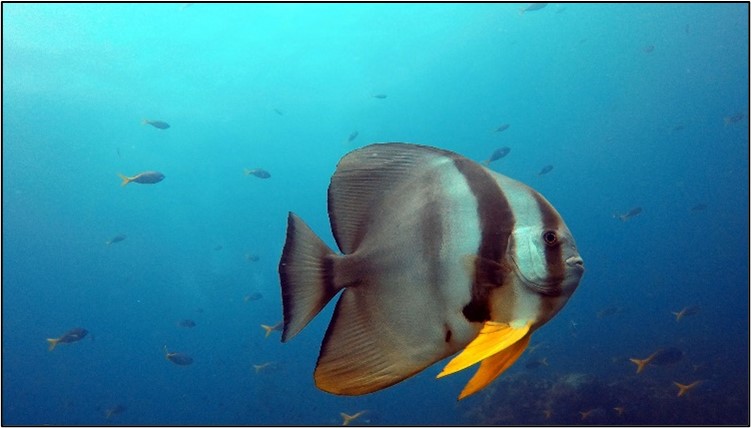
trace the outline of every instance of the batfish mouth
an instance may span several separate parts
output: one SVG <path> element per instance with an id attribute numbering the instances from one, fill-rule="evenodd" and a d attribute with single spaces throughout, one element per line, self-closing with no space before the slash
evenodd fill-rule
<path id="1" fill-rule="evenodd" d="M 584 271 L 584 264 L 583 260 L 580 256 L 576 255 L 578 256 L 573 256 L 566 259 L 565 262 L 567 266 L 567 267 L 572 268 L 579 269 L 583 271 Z"/>
<path id="2" fill-rule="evenodd" d="M 557 275 L 553 277 L 547 277 L 543 279 L 534 279 L 527 277 L 519 266 L 514 257 L 511 257 L 515 266 L 517 275 L 524 285 L 538 293 L 548 296 L 560 296 L 563 292 L 562 284 L 572 281 L 572 277 L 576 277 L 576 283 L 580 279 L 584 271 L 584 266 L 583 259 L 577 255 L 565 259 L 565 271 L 563 275 Z"/>

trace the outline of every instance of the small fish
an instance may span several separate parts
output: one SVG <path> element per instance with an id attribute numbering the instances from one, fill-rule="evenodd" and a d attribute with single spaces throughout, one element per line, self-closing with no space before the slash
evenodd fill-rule
<path id="1" fill-rule="evenodd" d="M 530 345 L 527 350 L 527 353 L 531 355 L 533 353 L 539 348 L 543 345 L 545 344 L 544 340 L 543 342 L 540 342 L 534 345 Z"/>
<path id="2" fill-rule="evenodd" d="M 642 48 L 643 52 L 647 53 L 651 53 L 653 52 L 655 48 L 654 45 L 647 45 Z"/>
<path id="3" fill-rule="evenodd" d="M 193 359 L 188 355 L 184 353 L 174 352 L 168 352 L 166 345 L 164 347 L 165 357 L 167 360 L 172 362 L 177 365 L 189 365 L 193 363 Z"/>
<path id="4" fill-rule="evenodd" d="M 672 129 L 673 132 L 677 132 L 685 129 L 685 125 L 681 124 L 674 126 Z"/>
<path id="5" fill-rule="evenodd" d="M 348 142 L 351 142 L 355 140 L 359 134 L 359 132 L 358 131 L 354 131 L 349 135 L 348 140 Z"/>
<path id="6" fill-rule="evenodd" d="M 353 415 L 349 415 L 345 413 L 341 412 L 340 415 L 341 416 L 343 420 L 342 422 L 342 426 L 349 425 L 352 421 L 356 419 L 362 415 L 367 411 L 363 410 Z"/>
<path id="7" fill-rule="evenodd" d="M 613 409 L 616 413 L 618 416 L 622 416 L 625 410 L 625 407 L 621 406 L 616 406 L 618 407 L 614 407 Z"/>
<path id="8" fill-rule="evenodd" d="M 120 242 L 126 239 L 126 235 L 122 234 L 118 234 L 112 238 L 106 241 L 105 240 L 106 245 L 110 245 L 114 243 Z"/>
<path id="9" fill-rule="evenodd" d="M 214 248 L 213 247 L 214 251 L 219 251 L 223 249 L 223 247 L 220 243 L 218 246 L 217 244 Z"/>
<path id="10" fill-rule="evenodd" d="M 588 411 L 580 411 L 578 412 L 580 415 L 582 421 L 587 420 L 593 412 L 596 409 L 592 409 Z"/>
<path id="11" fill-rule="evenodd" d="M 660 349 L 646 358 L 642 359 L 630 358 L 629 360 L 637 366 L 637 374 L 642 372 L 645 367 L 650 364 L 661 366 L 673 364 L 681 360 L 684 352 L 677 348 L 670 347 L 668 348 Z"/>
<path id="12" fill-rule="evenodd" d="M 85 337 L 88 333 L 87 329 L 79 328 L 74 328 L 66 333 L 62 336 L 58 338 L 48 338 L 46 339 L 49 344 L 48 351 L 52 351 L 58 343 L 71 343 L 79 341 Z"/>
<path id="13" fill-rule="evenodd" d="M 547 3 L 532 3 L 525 8 L 520 9 L 520 15 L 522 15 L 527 12 L 539 10 L 544 8 L 549 4 Z"/>
<path id="14" fill-rule="evenodd" d="M 166 129 L 171 128 L 169 124 L 165 122 L 156 120 L 155 121 L 144 119 L 142 121 L 143 126 L 144 125 L 151 125 L 159 129 Z"/>
<path id="15" fill-rule="evenodd" d="M 679 383 L 674 381 L 673 384 L 679 388 L 677 395 L 677 397 L 681 397 L 701 383 L 701 381 L 696 381 L 692 383 L 687 385 Z"/>
<path id="16" fill-rule="evenodd" d="M 578 285 L 585 268 L 571 234 L 560 215 L 542 195 L 522 183 L 492 171 L 459 154 L 433 147 L 402 143 L 373 144 L 346 154 L 339 162 L 328 189 L 328 214 L 340 253 L 330 249 L 295 213 L 288 213 L 287 234 L 279 266 L 284 318 L 282 343 L 296 336 L 335 296 L 340 296 L 323 340 L 314 374 L 317 388 L 338 395 L 360 395 L 384 389 L 414 375 L 446 357 L 458 353 L 437 376 L 443 377 L 479 363 L 478 371 L 461 392 L 460 399 L 483 389 L 519 358 L 528 345 L 532 333 L 559 312 Z M 473 209 L 455 209 L 466 205 Z"/>
<path id="17" fill-rule="evenodd" d="M 502 132 L 506 130 L 510 127 L 510 124 L 502 124 L 494 131 L 497 132 Z"/>
<path id="18" fill-rule="evenodd" d="M 540 176 L 544 175 L 548 173 L 553 169 L 553 165 L 546 165 L 546 166 L 541 169 L 541 171 L 536 175 Z"/>
<path id="19" fill-rule="evenodd" d="M 610 306 L 598 311 L 596 315 L 598 319 L 601 319 L 606 317 L 615 315 L 620 313 L 623 312 L 622 308 L 621 308 L 617 306 Z"/>
<path id="20" fill-rule="evenodd" d="M 251 262 L 257 262 L 260 258 L 258 255 L 249 253 L 246 253 L 244 257 L 245 257 L 246 261 Z"/>
<path id="21" fill-rule="evenodd" d="M 543 410 L 543 414 L 545 418 L 546 419 L 550 419 L 553 415 L 553 410 L 548 408 Z"/>
<path id="22" fill-rule="evenodd" d="M 260 372 L 268 369 L 274 367 L 274 363 L 272 362 L 265 362 L 267 363 L 259 364 L 254 364 L 252 365 L 255 370 L 255 374 Z"/>
<path id="23" fill-rule="evenodd" d="M 547 361 L 547 357 L 546 357 L 539 359 L 530 361 L 525 364 L 525 368 L 530 369 L 534 369 L 538 368 L 542 366 L 549 366 L 548 362 Z"/>
<path id="24" fill-rule="evenodd" d="M 123 413 L 126 409 L 126 407 L 122 405 L 119 404 L 115 406 L 106 410 L 105 413 L 105 417 L 108 419 L 115 415 Z"/>
<path id="25" fill-rule="evenodd" d="M 636 207 L 634 208 L 633 208 L 628 212 L 624 214 L 620 214 L 616 213 L 613 214 L 613 217 L 618 219 L 623 222 L 625 222 L 638 215 L 642 212 L 642 208 L 640 207 Z"/>
<path id="26" fill-rule="evenodd" d="M 379 99 L 383 99 L 387 98 L 387 95 L 385 94 L 375 94 L 377 95 L 373 95 L 373 97 Z"/>
<path id="27" fill-rule="evenodd" d="M 284 114 L 284 112 L 276 108 L 273 109 L 275 113 L 281 116 L 285 115 Z"/>
<path id="28" fill-rule="evenodd" d="M 121 154 L 119 148 L 116 148 L 116 151 L 118 158 L 121 158 Z"/>
<path id="29" fill-rule="evenodd" d="M 691 208 L 691 211 L 697 212 L 698 211 L 702 211 L 709 207 L 708 206 L 708 205 L 704 203 L 698 203 Z"/>
<path id="30" fill-rule="evenodd" d="M 679 322 L 683 317 L 695 315 L 700 312 L 700 307 L 698 306 L 688 306 L 690 307 L 685 307 L 679 311 L 677 312 L 671 312 L 676 318 L 676 322 Z"/>
<path id="31" fill-rule="evenodd" d="M 267 337 L 274 331 L 282 331 L 284 326 L 284 321 L 281 321 L 276 324 L 272 326 L 267 325 L 263 324 L 259 325 L 265 330 L 265 338 L 269 338 Z"/>
<path id="32" fill-rule="evenodd" d="M 263 169 L 259 168 L 251 169 L 246 169 L 248 168 L 244 169 L 244 174 L 247 175 L 253 175 L 259 178 L 263 179 L 267 179 L 271 177 L 270 173 Z"/>
<path id="33" fill-rule="evenodd" d="M 744 118 L 744 114 L 742 113 L 737 113 L 730 116 L 728 116 L 724 117 L 724 125 L 727 126 L 740 121 Z"/>
<path id="34" fill-rule="evenodd" d="M 252 293 L 247 295 L 243 297 L 243 301 L 247 303 L 249 301 L 254 301 L 259 300 L 264 296 L 259 292 L 254 292 Z"/>
<path id="35" fill-rule="evenodd" d="M 492 162 L 496 160 L 500 159 L 504 157 L 510 152 L 510 148 L 508 147 L 503 147 L 495 150 L 492 153 L 488 159 L 482 162 L 483 165 L 487 166 Z"/>
<path id="36" fill-rule="evenodd" d="M 132 177 L 128 177 L 120 173 L 118 174 L 122 180 L 121 186 L 125 186 L 131 182 L 142 184 L 154 184 L 162 181 L 166 176 L 160 172 L 156 171 L 147 171 L 138 174 Z"/>
<path id="37" fill-rule="evenodd" d="M 179 320 L 178 326 L 186 328 L 192 328 L 196 326 L 196 324 L 193 320 L 189 319 L 185 319 L 180 321 Z"/>

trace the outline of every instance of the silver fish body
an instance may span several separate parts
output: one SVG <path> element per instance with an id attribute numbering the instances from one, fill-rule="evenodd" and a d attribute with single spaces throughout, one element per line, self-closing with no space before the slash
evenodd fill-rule
<path id="1" fill-rule="evenodd" d="M 323 342 L 315 372 L 316 386 L 326 391 L 343 395 L 358 395 L 386 388 L 459 351 L 471 353 L 471 363 L 483 361 L 476 376 L 464 390 L 462 397 L 481 389 L 516 360 L 528 343 L 530 334 L 558 312 L 576 288 L 583 273 L 583 265 L 572 236 L 559 214 L 539 193 L 521 183 L 494 172 L 456 153 L 431 147 L 399 143 L 374 144 L 351 152 L 341 159 L 329 185 L 329 213 L 334 237 L 342 254 L 334 253 L 296 214 L 289 214 L 287 236 L 279 267 L 284 311 L 283 342 L 295 336 L 338 292 L 343 291 Z M 502 354 L 508 348 L 510 362 L 502 369 L 484 362 Z M 498 336 L 509 340 L 499 344 L 484 339 L 495 337 L 484 332 L 497 328 L 512 332 L 512 338 L 504 333 Z"/>

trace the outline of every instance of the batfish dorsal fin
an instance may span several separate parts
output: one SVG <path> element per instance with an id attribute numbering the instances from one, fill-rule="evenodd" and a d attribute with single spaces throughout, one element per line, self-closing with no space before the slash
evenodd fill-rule
<path id="1" fill-rule="evenodd" d="M 451 162 L 452 158 L 460 158 L 459 154 L 426 146 L 402 143 L 384 143 L 370 145 L 351 152 L 341 159 L 331 180 L 328 192 L 328 208 L 333 234 L 341 251 L 346 254 L 352 253 L 360 243 L 373 210 L 384 196 L 410 177 L 435 166 L 437 161 Z"/>

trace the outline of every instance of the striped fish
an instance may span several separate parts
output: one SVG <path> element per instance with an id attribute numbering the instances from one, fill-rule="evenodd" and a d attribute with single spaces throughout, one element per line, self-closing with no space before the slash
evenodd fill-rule
<path id="1" fill-rule="evenodd" d="M 544 197 L 526 185 L 496 173 L 456 153 L 431 147 L 400 143 L 373 144 L 346 154 L 340 161 L 330 183 L 328 209 L 334 237 L 342 255 L 332 251 L 295 213 L 289 213 L 286 240 L 279 266 L 284 312 L 283 343 L 298 334 L 336 294 L 343 290 L 321 346 L 314 377 L 318 388 L 338 395 L 359 395 L 380 390 L 413 376 L 434 363 L 461 351 L 437 377 L 450 374 L 480 362 L 478 371 L 461 392 L 460 399 L 482 389 L 516 361 L 529 343 L 530 335 L 561 309 L 578 285 L 584 269 L 571 234 L 558 213 Z"/>

